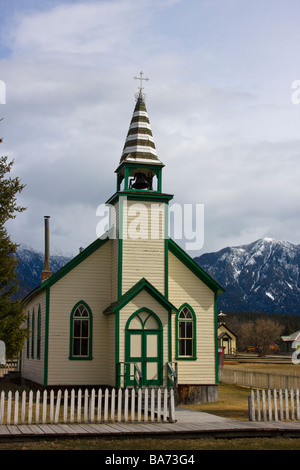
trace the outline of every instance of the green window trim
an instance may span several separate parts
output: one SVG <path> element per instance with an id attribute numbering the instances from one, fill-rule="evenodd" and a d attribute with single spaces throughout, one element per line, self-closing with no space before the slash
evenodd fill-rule
<path id="1" fill-rule="evenodd" d="M 33 307 L 32 316 L 31 323 L 32 323 L 31 340 L 31 358 L 34 359 L 34 344 L 35 326 L 35 312 Z"/>
<path id="2" fill-rule="evenodd" d="M 69 356 L 69 360 L 92 360 L 92 343 L 93 321 L 92 312 L 90 308 L 87 303 L 81 300 L 74 306 L 71 312 L 70 319 L 70 335 Z M 87 349 L 87 354 L 75 354 L 74 351 L 75 340 L 76 340 L 76 345 L 82 350 L 85 346 Z M 75 320 L 78 323 L 74 329 Z M 78 328 L 80 331 L 78 334 Z M 84 316 L 82 315 L 84 312 Z"/>
<path id="3" fill-rule="evenodd" d="M 26 355 L 27 359 L 29 359 L 30 341 L 30 313 L 28 310 L 27 319 L 27 330 L 28 334 L 27 338 L 27 342 Z"/>
<path id="4" fill-rule="evenodd" d="M 197 360 L 196 351 L 196 316 L 194 311 L 190 305 L 185 302 L 178 310 L 176 315 L 175 324 L 175 332 L 176 336 L 175 347 L 176 360 L 181 360 L 185 361 L 190 360 Z M 185 354 L 180 354 L 180 347 L 185 350 Z M 187 311 L 189 312 L 188 316 L 182 314 Z M 192 323 L 191 327 L 191 331 L 189 331 L 190 327 L 189 323 Z M 178 325 L 182 322 L 182 326 Z"/>
<path id="5" fill-rule="evenodd" d="M 37 326 L 37 359 L 40 359 L 41 347 L 41 309 L 40 304 L 38 308 Z"/>

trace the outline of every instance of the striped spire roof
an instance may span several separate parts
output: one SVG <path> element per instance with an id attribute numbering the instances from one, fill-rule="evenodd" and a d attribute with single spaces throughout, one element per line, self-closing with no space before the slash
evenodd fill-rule
<path id="1" fill-rule="evenodd" d="M 129 129 L 121 157 L 120 163 L 127 162 L 161 164 L 160 160 L 158 159 L 150 124 L 150 123 L 145 103 L 145 96 L 141 91 L 136 96 L 137 100 L 132 117 Z"/>

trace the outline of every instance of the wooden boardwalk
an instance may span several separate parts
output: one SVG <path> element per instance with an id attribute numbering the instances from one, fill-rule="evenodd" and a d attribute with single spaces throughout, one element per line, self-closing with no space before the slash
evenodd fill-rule
<path id="1" fill-rule="evenodd" d="M 95 424 L 97 423 L 63 424 L 42 424 L 20 425 L 0 425 L 0 440 L 11 439 L 45 438 L 70 437 L 87 437 L 91 436 L 106 437 L 148 437 L 152 436 L 179 437 L 205 437 L 209 436 L 214 437 L 264 437 L 277 436 L 300 437 L 300 422 L 291 421 L 287 422 L 251 422 L 218 417 L 208 413 L 204 413 L 181 408 L 176 408 L 176 423 L 171 423 L 165 422 L 107 423 Z"/>

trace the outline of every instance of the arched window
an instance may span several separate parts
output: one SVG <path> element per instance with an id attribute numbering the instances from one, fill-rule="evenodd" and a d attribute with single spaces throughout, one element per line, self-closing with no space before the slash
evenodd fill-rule
<path id="1" fill-rule="evenodd" d="M 177 359 L 196 359 L 196 320 L 195 315 L 193 309 L 189 306 L 185 304 L 179 309 L 176 320 L 176 330 L 177 334 L 176 349 L 176 355 Z"/>
<path id="2" fill-rule="evenodd" d="M 92 359 L 92 313 L 88 305 L 84 302 L 80 300 L 74 307 L 71 313 L 70 328 L 70 359 L 76 359 L 87 360 Z"/>

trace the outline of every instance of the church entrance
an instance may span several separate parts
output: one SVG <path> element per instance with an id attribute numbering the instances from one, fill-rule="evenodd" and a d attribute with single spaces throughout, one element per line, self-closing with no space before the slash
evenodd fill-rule
<path id="1" fill-rule="evenodd" d="M 137 363 L 142 375 L 142 386 L 158 386 L 162 385 L 163 375 L 162 366 L 163 362 L 162 345 L 162 326 L 160 320 L 154 313 L 147 309 L 142 309 L 131 316 L 127 322 L 125 334 L 125 361 L 131 363 L 130 372 L 125 379 L 125 386 L 134 386 L 134 364 Z"/>

